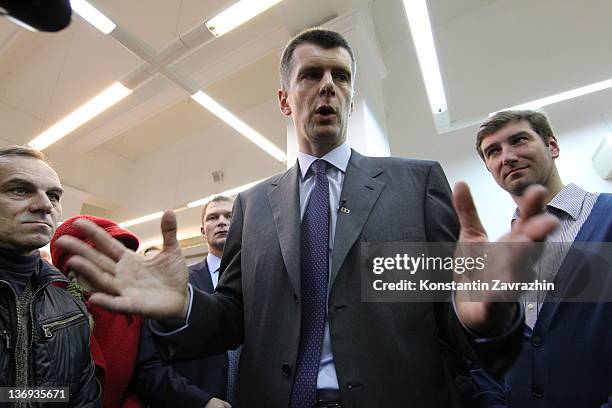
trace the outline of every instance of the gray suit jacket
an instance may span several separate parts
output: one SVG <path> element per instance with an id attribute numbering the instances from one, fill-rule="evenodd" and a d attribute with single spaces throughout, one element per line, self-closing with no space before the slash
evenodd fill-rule
<path id="1" fill-rule="evenodd" d="M 473 348 L 449 303 L 369 303 L 361 301 L 360 243 L 394 241 L 439 242 L 456 242 L 459 226 L 451 202 L 449 186 L 440 165 L 434 162 L 394 158 L 367 158 L 353 151 L 347 168 L 341 196 L 351 213 L 338 213 L 333 252 L 328 314 L 335 365 L 344 407 L 443 407 L 459 405 L 455 383 L 456 368 L 450 362 L 456 354 L 476 359 Z M 299 169 L 297 165 L 286 172 L 261 183 L 237 197 L 222 263 L 220 281 L 214 296 L 196 290 L 188 329 L 174 336 L 158 339 L 160 352 L 169 357 L 189 358 L 204 353 L 217 353 L 244 343 L 238 379 L 238 386 L 235 407 L 288 407 L 299 346 L 301 312 L 300 293 L 300 214 L 298 185 Z"/>

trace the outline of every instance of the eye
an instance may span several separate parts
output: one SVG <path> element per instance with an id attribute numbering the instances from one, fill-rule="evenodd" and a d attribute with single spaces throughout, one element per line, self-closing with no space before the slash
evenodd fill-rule
<path id="1" fill-rule="evenodd" d="M 22 196 L 26 195 L 28 192 L 25 188 L 21 187 L 16 187 L 11 190 L 11 192 L 17 195 Z"/>
<path id="2" fill-rule="evenodd" d="M 57 193 L 49 193 L 47 195 L 50 200 L 50 201 L 55 202 L 59 202 L 61 198 L 61 196 Z"/>
<path id="3" fill-rule="evenodd" d="M 340 72 L 342 73 L 336 73 L 335 75 L 336 79 L 342 82 L 347 82 L 349 81 L 349 77 L 348 74 L 344 73 Z"/>
<path id="4" fill-rule="evenodd" d="M 489 158 L 495 156 L 499 151 L 499 149 L 497 148 L 491 148 L 493 149 L 489 149 L 486 153 L 486 157 Z"/>

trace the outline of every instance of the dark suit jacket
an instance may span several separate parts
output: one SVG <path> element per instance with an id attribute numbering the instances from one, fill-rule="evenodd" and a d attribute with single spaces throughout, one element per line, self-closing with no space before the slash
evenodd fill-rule
<path id="1" fill-rule="evenodd" d="M 151 336 L 148 320 L 142 327 L 139 355 L 133 378 L 134 384 L 139 394 L 150 407 L 169 407 L 202 408 L 213 396 L 226 401 L 226 394 L 228 363 L 226 353 L 185 361 L 162 361 L 156 351 Z M 189 280 L 193 287 L 208 293 L 213 293 L 213 286 L 206 260 L 189 267 Z"/>
<path id="2" fill-rule="evenodd" d="M 448 350 L 475 358 L 470 342 L 449 303 L 369 303 L 361 301 L 361 242 L 430 241 L 453 242 L 458 238 L 458 222 L 451 203 L 449 186 L 440 165 L 434 162 L 394 158 L 367 158 L 353 151 L 347 168 L 341 196 L 350 213 L 338 212 L 332 261 L 328 315 L 334 360 L 344 407 L 445 407 L 458 405 L 454 370 L 447 360 Z M 213 297 L 201 292 L 195 292 L 189 328 L 173 336 L 156 339 L 160 352 L 166 355 L 187 357 L 206 352 L 220 352 L 244 342 L 239 373 L 235 407 L 288 407 L 299 346 L 301 313 L 300 292 L 300 215 L 298 181 L 299 169 L 297 165 L 286 172 L 268 180 L 239 195 L 234 204 L 233 217 L 222 263 L 220 282 Z M 519 334 L 513 344 L 519 344 Z"/>
<path id="3" fill-rule="evenodd" d="M 570 294 L 589 293 L 587 301 L 597 299 L 594 292 L 583 290 L 586 285 L 600 290 L 601 302 L 563 302 L 548 293 L 533 330 L 526 326 L 523 335 L 523 347 L 517 360 L 502 381 L 478 368 L 471 371 L 479 391 L 478 398 L 479 407 L 546 408 L 601 407 L 612 408 L 612 303 L 608 302 L 612 289 L 612 273 L 610 247 L 608 243 L 612 242 L 612 194 L 600 194 L 589 216 L 578 233 L 570 250 L 565 257 L 554 280 L 557 290 L 571 298 Z"/>

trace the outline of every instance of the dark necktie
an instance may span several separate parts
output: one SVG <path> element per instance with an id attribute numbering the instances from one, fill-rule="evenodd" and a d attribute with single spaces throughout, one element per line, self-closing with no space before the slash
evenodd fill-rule
<path id="1" fill-rule="evenodd" d="M 327 162 L 318 159 L 312 164 L 311 169 L 315 174 L 315 183 L 301 223 L 301 278 L 302 308 L 300 341 L 295 378 L 292 390 L 290 408 L 310 408 L 315 404 L 316 392 L 316 385 L 323 341 L 326 311 L 329 264 L 329 184 L 326 173 Z"/>

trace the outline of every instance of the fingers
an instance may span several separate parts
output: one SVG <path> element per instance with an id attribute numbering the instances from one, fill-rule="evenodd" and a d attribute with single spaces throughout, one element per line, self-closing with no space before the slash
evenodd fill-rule
<path id="1" fill-rule="evenodd" d="M 542 211 L 545 206 L 544 200 L 546 196 L 547 192 L 546 188 L 540 185 L 530 185 L 525 191 L 522 197 L 519 198 L 518 205 L 520 213 L 520 217 L 523 222 L 536 215 L 542 213 Z"/>
<path id="2" fill-rule="evenodd" d="M 83 276 L 87 281 L 91 285 L 97 290 L 113 295 L 118 295 L 119 291 L 115 283 L 111 274 L 103 272 L 99 267 L 90 261 L 90 260 L 79 255 L 73 255 L 67 262 L 68 268 L 78 274 Z"/>
<path id="3" fill-rule="evenodd" d="M 176 216 L 174 212 L 170 210 L 164 211 L 161 221 L 161 229 L 163 240 L 163 250 L 174 250 L 178 246 L 177 235 L 177 225 Z"/>
<path id="4" fill-rule="evenodd" d="M 113 274 L 115 274 L 115 262 L 107 256 L 79 239 L 68 235 L 64 235 L 57 240 L 57 245 L 68 252 L 75 255 L 79 255 L 98 267 L 103 271 Z"/>
<path id="5" fill-rule="evenodd" d="M 486 232 L 480 220 L 472 197 L 468 185 L 464 182 L 459 182 L 455 184 L 453 191 L 453 204 L 457 213 L 461 227 L 463 233 L 467 233 L 471 235 L 486 235 Z"/>
<path id="6" fill-rule="evenodd" d="M 544 241 L 548 235 L 556 229 L 559 225 L 558 219 L 552 215 L 548 214 L 540 214 L 525 220 L 520 227 L 520 232 L 533 241 Z"/>
<path id="7" fill-rule="evenodd" d="M 139 311 L 135 309 L 130 299 L 126 297 L 122 296 L 113 296 L 103 293 L 97 292 L 90 295 L 89 302 L 96 305 L 104 308 L 110 311 L 117 313 L 134 313 L 138 315 Z"/>
<path id="8" fill-rule="evenodd" d="M 115 261 L 118 261 L 127 250 L 127 248 L 117 240 L 110 236 L 105 230 L 89 220 L 83 219 L 79 219 L 74 222 L 74 226 L 78 228 L 88 238 L 94 243 L 97 250 L 105 254 Z"/>

